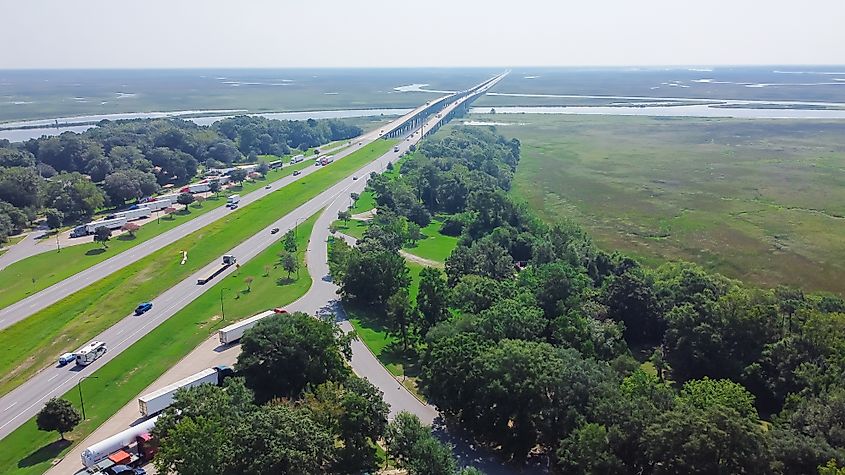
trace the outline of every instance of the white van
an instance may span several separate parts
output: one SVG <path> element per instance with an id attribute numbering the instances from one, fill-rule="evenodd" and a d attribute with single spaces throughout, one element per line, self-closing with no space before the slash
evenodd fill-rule
<path id="1" fill-rule="evenodd" d="M 76 364 L 80 366 L 86 366 L 92 363 L 106 352 L 106 343 L 99 341 L 93 341 L 76 352 L 75 351 L 76 359 Z"/>

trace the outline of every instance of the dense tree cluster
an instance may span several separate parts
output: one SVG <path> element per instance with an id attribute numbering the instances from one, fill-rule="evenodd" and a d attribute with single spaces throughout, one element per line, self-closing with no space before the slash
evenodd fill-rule
<path id="1" fill-rule="evenodd" d="M 173 404 L 162 413 L 154 430 L 161 447 L 153 462 L 160 473 L 198 474 L 278 474 L 367 473 L 378 468 L 376 442 L 389 436 L 395 445 L 387 447 L 394 457 L 417 467 L 445 467 L 449 470 L 411 472 L 418 473 L 454 475 L 456 465 L 449 448 L 432 437 L 429 429 L 416 422 L 413 432 L 406 431 L 407 424 L 393 423 L 388 429 L 389 408 L 378 389 L 368 382 L 353 375 L 348 366 L 349 342 L 333 322 L 315 319 L 303 313 L 269 316 L 244 334 L 234 377 L 227 378 L 224 387 L 205 385 L 178 391 Z"/>
<path id="2" fill-rule="evenodd" d="M 560 471 L 571 473 L 814 473 L 830 460 L 845 464 L 845 405 L 845 301 L 834 295 L 807 295 L 791 289 L 755 289 L 687 263 L 671 263 L 652 269 L 622 255 L 599 250 L 579 227 L 571 223 L 545 224 L 506 193 L 519 156 L 519 144 L 482 129 L 462 127 L 439 139 L 423 142 L 420 153 L 402 162 L 399 177 L 376 177 L 371 181 L 380 213 L 357 248 L 334 246 L 331 265 L 346 298 L 386 304 L 389 325 L 418 339 L 423 366 L 422 388 L 432 403 L 483 441 L 514 460 L 523 460 L 531 450 L 543 449 Z M 445 278 L 438 270 L 425 271 L 416 304 L 397 313 L 390 298 L 406 287 L 396 252 L 407 239 L 407 223 L 424 225 L 433 213 L 448 213 L 442 232 L 460 236 L 459 244 L 445 263 Z M 366 271 L 374 267 L 387 270 L 381 275 Z"/>
<path id="3" fill-rule="evenodd" d="M 196 176 L 200 167 L 223 167 L 247 160 L 255 161 L 256 154 L 285 154 L 296 148 L 304 149 L 332 141 L 346 139 L 359 135 L 362 129 L 336 120 L 281 121 L 249 116 L 222 119 L 210 127 L 179 119 L 144 119 L 111 121 L 105 120 L 82 134 L 70 132 L 14 144 L 0 139 L 0 243 L 9 235 L 19 232 L 48 208 L 62 211 L 61 222 L 70 223 L 89 217 L 97 209 L 107 205 L 115 206 L 155 193 L 163 184 L 183 185 Z"/>

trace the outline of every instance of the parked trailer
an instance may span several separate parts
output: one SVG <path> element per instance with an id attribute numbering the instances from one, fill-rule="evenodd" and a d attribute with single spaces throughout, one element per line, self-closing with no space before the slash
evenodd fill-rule
<path id="1" fill-rule="evenodd" d="M 76 358 L 76 364 L 80 366 L 86 366 L 92 363 L 106 352 L 107 348 L 105 343 L 100 341 L 92 341 L 92 342 L 75 352 Z"/>
<path id="2" fill-rule="evenodd" d="M 146 218 L 150 216 L 152 211 L 147 205 L 134 209 L 117 212 L 112 215 L 116 218 L 124 217 L 129 221 L 139 219 Z"/>
<path id="3" fill-rule="evenodd" d="M 236 260 L 235 256 L 231 255 L 224 255 L 220 266 L 214 269 L 210 275 L 206 277 L 198 279 L 198 285 L 203 285 L 218 275 L 230 266 L 236 264 Z"/>
<path id="4" fill-rule="evenodd" d="M 149 208 L 151 212 L 159 211 L 168 207 L 171 207 L 175 202 L 175 200 L 165 199 L 158 199 L 155 201 L 146 202 L 145 206 Z"/>
<path id="5" fill-rule="evenodd" d="M 204 370 L 183 379 L 158 390 L 142 396 L 138 400 L 140 413 L 144 417 L 148 417 L 165 409 L 171 405 L 176 391 L 182 388 L 189 388 L 205 384 L 211 384 L 218 385 L 222 383 L 222 371 L 227 367 L 218 367 Z"/>
<path id="6" fill-rule="evenodd" d="M 91 446 L 84 450 L 81 455 L 82 462 L 85 467 L 92 469 L 100 462 L 115 452 L 137 442 L 138 437 L 150 433 L 153 429 L 158 416 L 157 416 L 140 423 Z"/>
<path id="7" fill-rule="evenodd" d="M 305 160 L 305 155 L 301 154 L 293 157 L 292 156 L 291 163 L 299 163 Z"/>
<path id="8" fill-rule="evenodd" d="M 127 222 L 127 218 L 123 217 L 116 217 L 114 218 L 91 222 L 81 226 L 76 227 L 71 233 L 71 237 L 78 237 L 94 233 L 98 227 L 105 227 L 109 229 L 119 229 Z"/>
<path id="9" fill-rule="evenodd" d="M 210 187 L 208 183 L 196 183 L 198 184 L 193 184 L 182 188 L 179 192 L 186 193 L 198 193 L 210 191 Z"/>
<path id="10" fill-rule="evenodd" d="M 268 163 L 269 168 L 271 169 L 275 169 L 282 168 L 283 166 L 283 161 L 281 160 L 276 160 Z"/>
<path id="11" fill-rule="evenodd" d="M 230 325 L 218 331 L 218 335 L 220 343 L 226 345 L 238 340 L 244 335 L 245 331 L 251 328 L 260 320 L 266 317 L 277 314 L 284 314 L 288 311 L 277 308 L 272 310 L 266 311 L 236 323 Z"/>

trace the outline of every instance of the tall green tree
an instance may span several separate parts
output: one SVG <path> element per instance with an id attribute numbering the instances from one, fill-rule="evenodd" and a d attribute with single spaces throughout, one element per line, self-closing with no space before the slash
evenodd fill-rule
<path id="1" fill-rule="evenodd" d="M 419 289 L 416 298 L 416 306 L 422 317 L 422 334 L 426 333 L 429 329 L 438 323 L 448 318 L 449 314 L 448 308 L 449 294 L 449 289 L 441 271 L 435 268 L 427 267 L 420 270 L 420 278 Z"/>
<path id="2" fill-rule="evenodd" d="M 62 440 L 65 440 L 64 433 L 72 431 L 81 421 L 81 416 L 72 405 L 69 401 L 57 398 L 51 398 L 36 416 L 36 424 L 39 430 L 50 432 L 51 431 L 58 431 Z"/>
<path id="3" fill-rule="evenodd" d="M 330 380 L 344 380 L 350 372 L 346 361 L 350 356 L 349 342 L 345 339 L 337 326 L 332 323 L 315 319 L 300 311 L 282 317 L 274 316 L 261 320 L 244 334 L 241 340 L 242 350 L 238 357 L 236 368 L 246 379 L 247 386 L 254 391 L 259 402 L 279 397 L 297 397 L 310 385 L 317 385 Z"/>

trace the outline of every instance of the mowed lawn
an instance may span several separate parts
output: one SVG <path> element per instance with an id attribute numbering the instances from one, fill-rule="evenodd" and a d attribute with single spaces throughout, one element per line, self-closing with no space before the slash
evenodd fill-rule
<path id="1" fill-rule="evenodd" d="M 176 205 L 178 211 L 159 220 L 150 222 L 141 227 L 133 238 L 126 233 L 110 240 L 107 249 L 103 250 L 99 244 L 80 244 L 63 248 L 60 252 L 50 251 L 27 258 L 12 264 L 0 271 L 0 308 L 6 307 L 84 270 L 180 225 L 225 204 L 226 193 L 248 193 L 262 187 L 267 183 L 291 174 L 293 171 L 307 167 L 310 163 L 304 162 L 293 166 L 270 171 L 266 178 L 250 181 L 221 192 L 219 197 L 212 197 L 204 202 L 191 205 L 188 211 L 184 211 L 184 206 Z"/>
<path id="2" fill-rule="evenodd" d="M 442 263 L 446 260 L 457 245 L 458 241 L 458 237 L 444 235 L 439 232 L 443 222 L 442 217 L 432 219 L 431 223 L 421 230 L 424 237 L 413 246 L 409 246 L 403 247 L 406 251 L 417 256 Z"/>
<path id="3" fill-rule="evenodd" d="M 671 260 L 688 260 L 735 278 L 763 286 L 786 284 L 807 290 L 845 293 L 845 121 L 620 117 L 594 116 L 516 115 L 473 115 L 474 120 L 508 123 L 497 127 L 499 133 L 521 140 L 522 156 L 512 190 L 551 223 L 569 218 L 584 226 L 602 248 L 622 250 L 655 264 Z"/>
<path id="4" fill-rule="evenodd" d="M 65 437 L 76 443 L 82 440 L 209 336 L 227 324 L 271 308 L 288 304 L 306 293 L 312 282 L 307 270 L 291 276 L 290 280 L 278 262 L 283 246 L 279 241 L 241 267 L 238 271 L 212 286 L 198 298 L 94 373 L 85 383 L 84 395 L 87 420 Z M 49 469 L 51 460 L 66 452 L 69 446 L 59 443 L 57 433 L 38 431 L 33 418 L 0 442 L 0 474 L 39 474 Z M 318 213 L 301 224 L 298 242 L 300 265 L 304 265 L 304 253 Z M 75 387 L 62 397 L 79 407 L 79 396 Z M 224 297 L 226 321 L 221 320 L 219 292 L 225 288 Z M 246 275 L 255 277 L 248 292 L 244 281 Z"/>
<path id="5" fill-rule="evenodd" d="M 394 142 L 380 140 L 325 168 L 299 180 L 211 224 L 60 301 L 55 304 L 0 332 L 0 347 L 5 349 L 0 355 L 0 394 L 4 394 L 24 381 L 38 370 L 53 362 L 60 353 L 74 350 L 93 337 L 129 314 L 139 301 L 150 300 L 252 235 L 384 153 L 391 148 Z M 180 265 L 182 250 L 188 251 L 189 259 L 185 265 Z"/>

